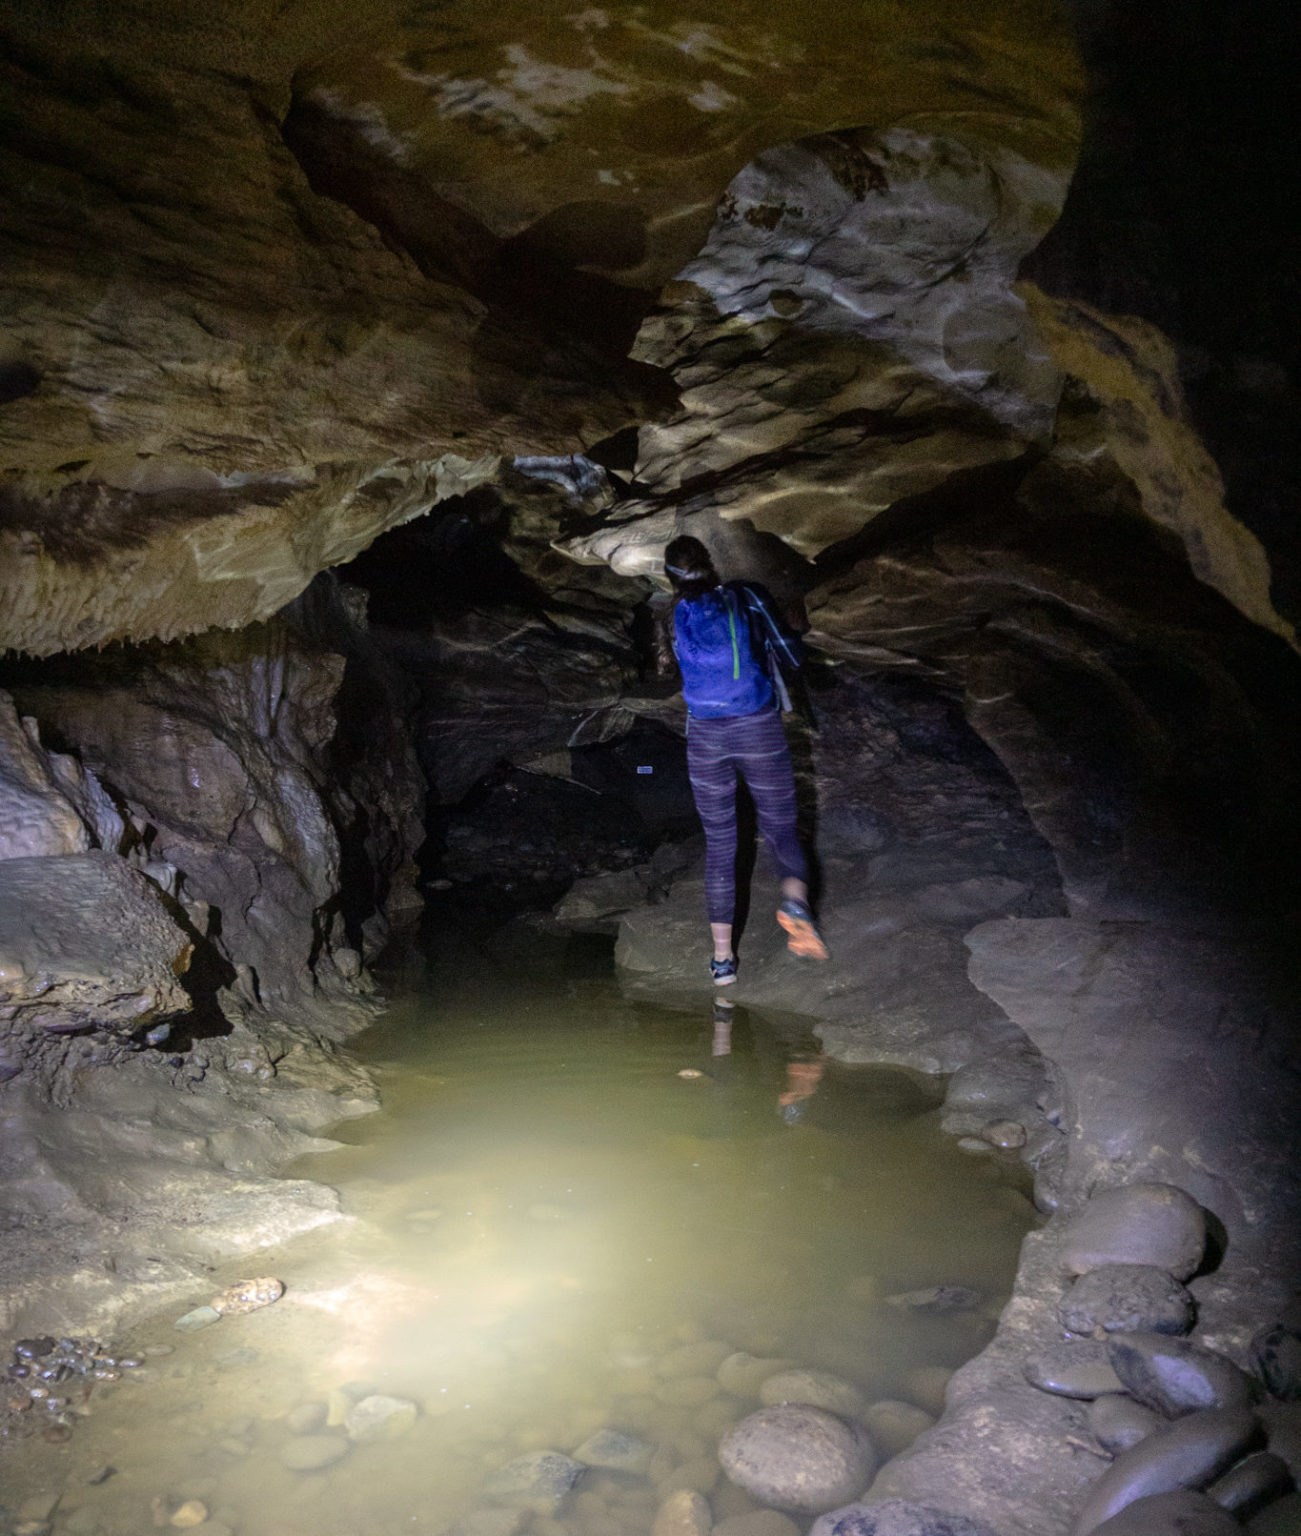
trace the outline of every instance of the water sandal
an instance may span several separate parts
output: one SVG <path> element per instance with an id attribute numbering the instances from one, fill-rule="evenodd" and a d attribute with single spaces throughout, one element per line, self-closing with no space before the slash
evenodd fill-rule
<path id="1" fill-rule="evenodd" d="M 713 981 L 717 987 L 734 983 L 737 977 L 737 963 L 735 957 L 730 956 L 722 960 L 710 959 L 710 970 Z"/>
<path id="2" fill-rule="evenodd" d="M 794 898 L 786 898 L 781 902 L 777 914 L 777 920 L 788 936 L 787 947 L 796 957 L 828 960 L 829 953 L 816 928 L 812 912 L 804 902 Z"/>

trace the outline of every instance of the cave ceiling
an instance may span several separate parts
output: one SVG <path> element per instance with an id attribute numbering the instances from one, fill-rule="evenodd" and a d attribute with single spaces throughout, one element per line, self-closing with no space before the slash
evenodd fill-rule
<path id="1" fill-rule="evenodd" d="M 976 347 L 1015 347 L 1025 308 L 1007 289 L 1016 258 L 1052 222 L 1077 151 L 1080 72 L 1064 16 L 1050 0 L 1002 0 L 973 18 L 960 4 L 638 5 L 628 7 L 366 5 L 73 4 L 6 7 L 0 162 L 5 187 L 0 540 L 0 645 L 34 653 L 243 625 L 279 609 L 319 570 L 348 560 L 383 531 L 491 477 L 502 455 L 575 453 L 633 423 L 663 423 L 646 449 L 665 488 L 708 468 L 690 442 L 719 410 L 680 377 L 683 351 L 703 350 L 705 372 L 731 366 L 709 326 L 744 330 L 909 216 L 909 200 L 959 203 L 936 249 L 975 239 L 974 281 L 998 306 L 997 335 Z M 738 387 L 788 424 L 719 438 L 769 449 L 867 413 L 918 417 L 866 448 L 870 507 L 966 464 L 1007 455 L 1046 424 L 1052 367 L 1034 358 L 992 411 L 945 403 L 955 369 L 928 378 L 931 355 L 959 334 L 945 293 L 929 305 L 906 293 L 924 335 L 893 358 L 908 317 L 881 339 L 836 319 L 865 297 L 828 292 L 809 307 L 811 340 L 786 403 L 750 369 Z M 729 282 L 711 285 L 692 264 L 717 237 L 719 200 L 740 175 L 738 233 L 770 237 L 792 216 L 826 240 L 842 213 L 864 212 L 823 266 L 787 249 L 763 290 L 747 296 L 737 263 L 775 257 L 741 239 L 722 258 Z M 673 312 L 637 335 L 665 285 L 686 271 L 677 291 L 708 293 L 719 310 L 675 351 Z M 819 529 L 817 513 L 760 518 L 804 554 L 856 523 L 852 506 Z M 923 242 L 874 276 L 916 288 L 940 277 Z M 818 194 L 806 217 L 781 189 L 788 174 Z M 801 348 L 787 310 L 780 344 Z"/>

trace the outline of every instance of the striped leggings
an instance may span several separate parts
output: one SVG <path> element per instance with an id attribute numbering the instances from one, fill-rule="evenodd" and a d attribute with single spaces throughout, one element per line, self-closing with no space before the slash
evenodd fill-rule
<path id="1" fill-rule="evenodd" d="M 736 791 L 738 773 L 743 777 L 754 802 L 759 828 L 767 843 L 780 878 L 807 880 L 807 864 L 796 833 L 796 801 L 793 769 L 779 710 L 768 708 L 746 716 L 715 719 L 688 718 L 688 770 L 693 797 L 704 828 L 707 842 L 705 888 L 709 922 L 730 923 L 734 920 L 737 840 Z"/>

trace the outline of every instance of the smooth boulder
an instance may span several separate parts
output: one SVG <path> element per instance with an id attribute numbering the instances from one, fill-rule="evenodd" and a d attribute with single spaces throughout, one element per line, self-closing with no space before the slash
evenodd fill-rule
<path id="1" fill-rule="evenodd" d="M 1096 1528 L 1096 1536 L 1240 1536 L 1242 1528 L 1232 1516 L 1212 1500 L 1197 1492 L 1183 1490 L 1142 1498 Z"/>
<path id="2" fill-rule="evenodd" d="M 876 1457 L 865 1430 L 818 1408 L 792 1404 L 761 1409 L 741 1421 L 721 1440 L 718 1457 L 729 1479 L 764 1504 L 796 1514 L 817 1514 L 850 1503 L 866 1489 L 875 1468 Z"/>
<path id="3" fill-rule="evenodd" d="M 1247 1518 L 1273 1500 L 1293 1491 L 1295 1484 L 1287 1463 L 1280 1457 L 1268 1451 L 1262 1451 L 1247 1457 L 1206 1488 L 1206 1494 L 1241 1519 Z"/>
<path id="4" fill-rule="evenodd" d="M 1058 1309 L 1059 1320 L 1067 1333 L 1089 1336 L 1097 1332 L 1154 1332 L 1173 1335 L 1187 1334 L 1193 1323 L 1196 1309 L 1191 1294 L 1167 1271 L 1150 1265 L 1108 1264 L 1077 1277 Z"/>
<path id="5" fill-rule="evenodd" d="M 1252 1403 L 1256 1395 L 1251 1379 L 1228 1358 L 1190 1341 L 1154 1333 L 1137 1333 L 1111 1336 L 1106 1346 L 1108 1358 L 1124 1389 L 1142 1403 L 1171 1417 L 1200 1409 L 1244 1407 Z"/>
<path id="6" fill-rule="evenodd" d="M 1097 1192 L 1068 1226 L 1062 1252 L 1062 1264 L 1072 1273 L 1083 1274 L 1109 1264 L 1148 1264 L 1165 1270 L 1180 1280 L 1186 1280 L 1199 1268 L 1205 1247 L 1206 1234 L 1205 1213 L 1192 1197 L 1177 1187 L 1162 1183 L 1139 1183 Z"/>
<path id="7" fill-rule="evenodd" d="M 1095 1341 L 1051 1345 L 1028 1356 L 1023 1365 L 1023 1374 L 1028 1382 L 1039 1389 L 1056 1395 L 1085 1400 L 1123 1391 L 1124 1387 L 1108 1358 L 1106 1345 Z"/>
<path id="8" fill-rule="evenodd" d="M 1121 1453 L 1093 1487 L 1075 1523 L 1074 1536 L 1086 1536 L 1135 1501 L 1181 1489 L 1202 1487 L 1225 1471 L 1263 1436 L 1254 1414 L 1247 1408 L 1214 1409 L 1189 1414 L 1151 1433 L 1129 1450 Z"/>
<path id="9" fill-rule="evenodd" d="M 1114 1455 L 1130 1448 L 1167 1421 L 1153 1410 L 1135 1401 L 1125 1393 L 1100 1396 L 1090 1404 L 1087 1414 L 1088 1428 L 1102 1449 Z"/>

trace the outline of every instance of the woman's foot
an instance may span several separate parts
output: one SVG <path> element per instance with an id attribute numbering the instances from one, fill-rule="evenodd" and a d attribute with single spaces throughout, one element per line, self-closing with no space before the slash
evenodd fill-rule
<path id="1" fill-rule="evenodd" d="M 728 956 L 722 959 L 710 958 L 710 971 L 715 986 L 722 986 L 732 984 L 737 980 L 737 963 L 734 956 Z"/>
<path id="2" fill-rule="evenodd" d="M 795 897 L 786 897 L 781 901 L 777 914 L 777 920 L 788 936 L 787 948 L 798 957 L 827 960 L 830 954 L 817 930 L 811 910 L 805 902 Z"/>

